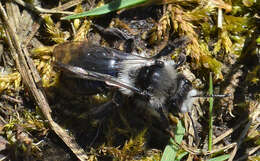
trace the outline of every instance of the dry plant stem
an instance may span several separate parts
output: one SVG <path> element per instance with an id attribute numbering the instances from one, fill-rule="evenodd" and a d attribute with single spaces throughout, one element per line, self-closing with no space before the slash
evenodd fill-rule
<path id="1" fill-rule="evenodd" d="M 58 14 L 56 13 L 63 14 L 75 14 L 74 12 L 62 11 L 54 9 L 46 9 L 35 6 L 32 5 L 21 0 L 14 0 L 15 2 L 21 5 L 26 8 L 30 8 L 29 9 L 38 13 L 45 13 Z"/>
<path id="2" fill-rule="evenodd" d="M 1 123 L 7 124 L 6 120 L 1 116 L 0 117 L 0 123 L 3 122 Z"/>
<path id="3" fill-rule="evenodd" d="M 232 148 L 238 144 L 236 143 L 232 143 L 223 147 L 216 149 L 214 149 L 210 151 L 205 150 L 201 149 L 194 148 L 192 147 L 188 147 L 186 143 L 183 140 L 181 144 L 178 145 L 186 151 L 190 153 L 190 154 L 197 155 L 208 155 L 216 153 L 220 151 L 226 151 L 231 148 Z"/>
<path id="4" fill-rule="evenodd" d="M 76 143 L 74 138 L 73 138 L 64 131 L 58 124 L 54 122 L 51 116 L 51 111 L 44 94 L 43 90 L 36 85 L 35 81 L 32 76 L 31 72 L 35 72 L 36 70 L 34 66 L 31 61 L 28 62 L 25 57 L 25 52 L 21 47 L 21 43 L 17 40 L 19 40 L 13 29 L 8 21 L 8 18 L 4 9 L 1 2 L 0 3 L 0 14 L 3 21 L 2 21 L 5 27 L 5 30 L 7 34 L 9 46 L 11 51 L 11 54 L 16 63 L 16 66 L 21 75 L 23 79 L 24 84 L 28 87 L 31 93 L 34 97 L 37 104 L 41 110 L 46 119 L 49 121 L 50 126 L 55 132 L 65 143 L 73 152 L 78 158 L 80 160 L 87 160 L 87 157 L 88 158 L 83 149 L 79 147 Z M 28 67 L 34 68 L 33 70 Z M 27 59 L 31 59 L 28 56 Z"/>
<path id="5" fill-rule="evenodd" d="M 255 108 L 253 109 L 256 109 L 252 112 L 251 113 L 249 116 L 249 118 L 253 119 L 252 120 L 253 123 L 258 117 L 259 119 L 260 113 L 260 102 L 258 102 L 255 104 Z"/>
<path id="6" fill-rule="evenodd" d="M 259 150 L 260 149 L 260 145 L 258 145 L 258 146 L 253 148 L 253 149 L 248 152 L 248 154 L 249 156 L 253 154 Z"/>
<path id="7" fill-rule="evenodd" d="M 82 3 L 83 0 L 72 0 L 74 1 L 70 1 L 58 7 L 52 9 L 57 9 L 58 10 L 63 11 L 70 8 Z"/>
<path id="8" fill-rule="evenodd" d="M 226 137 L 232 133 L 237 129 L 243 124 L 247 122 L 249 120 L 247 119 L 246 119 L 242 121 L 234 127 L 228 130 L 221 135 L 214 139 L 213 141 L 213 145 L 214 145 Z"/>
<path id="9" fill-rule="evenodd" d="M 28 10 L 23 10 L 21 14 L 20 11 L 18 4 L 8 1 L 5 5 L 6 5 L 6 11 L 9 17 L 13 17 L 13 18 L 9 20 L 10 24 L 11 25 L 16 26 L 13 28 L 17 30 L 16 33 L 18 36 L 18 37 L 22 37 L 24 38 L 22 44 L 23 42 L 23 46 L 22 48 L 27 46 L 27 45 L 31 40 L 37 31 L 40 26 L 39 22 L 35 21 L 31 18 L 34 16 L 27 11 Z M 15 22 L 14 20 L 15 18 Z"/>
<path id="10" fill-rule="evenodd" d="M 252 136 L 254 132 L 255 134 L 255 131 L 258 131 L 258 127 L 260 126 L 260 122 L 256 123 L 255 125 L 251 126 L 249 133 L 248 131 L 248 136 Z M 254 122 L 253 123 L 254 125 Z"/>
<path id="11" fill-rule="evenodd" d="M 1 98 L 9 101 L 14 103 L 18 103 L 23 104 L 23 101 L 12 97 L 7 95 L 1 95 Z"/>
<path id="12" fill-rule="evenodd" d="M 25 39 L 25 40 L 22 45 L 24 45 L 21 47 L 26 48 L 29 43 L 34 36 L 36 34 L 40 27 L 40 22 L 38 23 L 39 22 L 34 22 L 32 29 L 32 31 Z"/>
<path id="13" fill-rule="evenodd" d="M 233 161 L 234 158 L 238 149 L 238 146 L 236 145 L 230 154 L 230 156 L 228 160 L 229 161 Z"/>
<path id="14" fill-rule="evenodd" d="M 187 160 L 188 161 L 193 161 L 194 159 L 194 155 L 190 154 L 189 153 Z"/>
<path id="15" fill-rule="evenodd" d="M 19 26 L 19 19 L 21 15 L 20 16 L 20 12 L 16 12 L 20 10 L 19 9 L 18 6 L 16 6 L 12 5 L 12 4 L 11 2 L 7 2 L 6 5 L 6 12 L 9 16 L 14 17 L 8 21 L 11 23 L 9 24 L 13 25 L 13 26 L 16 30 Z"/>

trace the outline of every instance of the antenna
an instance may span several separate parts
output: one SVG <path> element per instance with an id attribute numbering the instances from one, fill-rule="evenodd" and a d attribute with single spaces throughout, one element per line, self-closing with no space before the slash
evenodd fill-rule
<path id="1" fill-rule="evenodd" d="M 195 95 L 191 97 L 198 97 L 205 98 L 209 98 L 213 97 L 214 98 L 218 97 L 222 98 L 223 97 L 229 97 L 232 95 L 228 93 L 229 94 L 214 94 L 210 95 L 206 94 L 205 95 L 201 94 Z"/>

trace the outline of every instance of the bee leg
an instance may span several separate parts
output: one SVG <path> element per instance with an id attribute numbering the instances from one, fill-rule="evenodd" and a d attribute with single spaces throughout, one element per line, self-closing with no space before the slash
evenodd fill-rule
<path id="1" fill-rule="evenodd" d="M 167 129 L 167 132 L 170 128 L 170 125 L 168 117 L 168 112 L 166 110 L 165 111 L 163 107 L 160 107 L 157 111 L 160 115 L 161 121 L 162 119 L 161 123 L 162 121 L 162 127 L 163 125 L 164 129 Z"/>
<path id="2" fill-rule="evenodd" d="M 134 48 L 134 39 L 133 37 L 128 35 L 124 32 L 117 28 L 103 28 L 102 26 L 95 24 L 92 25 L 104 36 L 104 38 L 110 39 L 113 38 L 122 40 L 126 41 L 124 47 L 126 52 L 132 52 Z"/>
<path id="3" fill-rule="evenodd" d="M 88 118 L 93 119 L 100 119 L 104 118 L 107 114 L 107 112 L 108 114 L 111 110 L 112 112 L 115 107 L 113 106 L 115 106 L 113 101 L 111 100 L 95 108 L 91 109 L 88 113 Z"/>
<path id="4" fill-rule="evenodd" d="M 119 103 L 123 101 L 119 101 L 122 97 L 122 95 L 118 92 L 116 92 L 113 97 L 112 100 L 109 101 L 101 105 L 100 106 L 93 109 L 88 112 L 88 117 L 92 119 L 99 119 L 103 120 L 101 119 L 108 117 L 106 116 L 110 116 L 113 111 L 116 111 L 114 110 L 122 104 Z"/>
<path id="5" fill-rule="evenodd" d="M 103 118 L 98 124 L 98 126 L 96 134 L 89 145 L 89 147 L 92 147 L 95 142 L 97 139 L 100 133 L 100 129 L 102 128 L 102 123 L 104 120 Z"/>
<path id="6" fill-rule="evenodd" d="M 100 134 L 100 132 L 104 124 L 111 114 L 112 112 L 116 110 L 116 108 L 120 106 L 121 105 L 119 100 L 123 96 L 118 92 L 116 92 L 113 96 L 112 100 L 111 100 L 106 103 L 105 103 L 98 107 L 88 113 L 88 118 L 91 119 L 99 120 L 97 129 L 96 134 L 92 140 L 89 146 L 91 147 L 95 142 Z"/>
<path id="7" fill-rule="evenodd" d="M 183 51 L 179 54 L 177 62 L 174 67 L 176 69 L 183 65 L 186 61 L 186 54 L 185 56 L 184 51 Z"/>
<path id="8" fill-rule="evenodd" d="M 195 138 L 194 137 L 195 143 L 198 147 L 200 140 L 200 139 L 198 135 L 197 129 L 193 119 L 192 116 L 191 112 L 188 112 L 188 117 L 189 115 L 193 128 L 194 132 L 194 136 Z"/>

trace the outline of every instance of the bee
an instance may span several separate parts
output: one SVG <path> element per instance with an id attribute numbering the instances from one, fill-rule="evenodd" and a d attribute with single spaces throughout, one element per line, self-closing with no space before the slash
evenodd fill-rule
<path id="1" fill-rule="evenodd" d="M 142 56 L 143 54 L 138 54 L 134 52 L 124 51 L 118 50 L 113 48 L 105 47 L 85 41 L 63 43 L 55 47 L 53 52 L 55 59 L 54 66 L 61 71 L 61 80 L 71 94 L 92 95 L 112 91 L 116 91 L 113 99 L 109 102 L 105 103 L 97 110 L 89 111 L 90 115 L 95 115 L 98 117 L 106 115 L 113 109 L 113 106 L 117 106 L 121 104 L 121 97 L 124 96 L 131 98 L 138 107 L 148 107 L 159 113 L 164 124 L 162 124 L 169 133 L 169 123 L 167 113 L 171 111 L 178 111 L 182 113 L 188 113 L 194 130 L 194 137 L 198 146 L 199 140 L 197 130 L 191 115 L 192 106 L 195 100 L 200 97 L 226 97 L 230 95 L 204 95 L 199 91 L 193 88 L 192 84 L 182 73 L 178 72 L 178 68 L 184 64 L 186 60 L 184 53 L 184 49 L 190 41 L 187 37 L 180 37 L 172 41 L 156 55 L 149 57 Z M 117 29 L 105 29 L 97 25 L 93 26 L 102 33 L 107 33 L 125 41 L 128 46 L 132 46 L 133 39 Z M 178 48 L 182 49 L 178 61 L 165 58 Z"/>
<path id="2" fill-rule="evenodd" d="M 192 83 L 182 74 L 177 72 L 178 67 L 182 65 L 185 61 L 185 57 L 180 57 L 178 63 L 172 60 L 164 59 L 164 57 L 168 55 L 178 47 L 185 46 L 187 42 L 187 38 L 179 38 L 169 44 L 157 54 L 149 58 L 138 55 L 135 53 L 129 53 L 111 48 L 107 47 L 102 47 L 98 45 L 92 44 L 86 41 L 64 43 L 54 48 L 55 66 L 62 71 L 62 80 L 73 79 L 74 82 L 72 92 L 88 95 L 103 93 L 115 89 L 120 93 L 128 97 L 132 97 L 138 105 L 150 107 L 157 111 L 167 111 L 171 108 L 177 108 L 182 113 L 191 111 L 193 103 L 199 93 L 199 92 L 192 87 Z M 71 88 L 68 85 L 67 88 Z"/>
<path id="3" fill-rule="evenodd" d="M 187 37 L 181 37 L 169 42 L 168 45 L 157 54 L 151 57 L 141 56 L 134 52 L 126 52 L 115 49 L 94 44 L 85 41 L 64 43 L 55 47 L 53 53 L 54 53 L 55 61 L 54 66 L 59 69 L 62 73 L 61 81 L 65 82 L 65 86 L 72 94 L 91 95 L 108 92 L 109 91 L 116 91 L 115 97 L 109 102 L 103 104 L 96 110 L 87 112 L 94 118 L 106 116 L 114 107 L 120 105 L 122 96 L 130 97 L 137 106 L 145 108 L 147 107 L 159 113 L 160 121 L 167 132 L 169 132 L 169 123 L 167 114 L 171 111 L 178 111 L 182 113 L 188 113 L 194 130 L 194 135 L 197 146 L 199 141 L 199 139 L 196 127 L 191 116 L 191 112 L 194 101 L 200 97 L 226 97 L 229 95 L 204 95 L 199 91 L 193 88 L 191 82 L 182 73 L 178 72 L 178 68 L 187 60 L 182 51 L 177 62 L 170 59 L 166 59 L 164 58 L 178 48 L 183 49 L 189 42 Z"/>

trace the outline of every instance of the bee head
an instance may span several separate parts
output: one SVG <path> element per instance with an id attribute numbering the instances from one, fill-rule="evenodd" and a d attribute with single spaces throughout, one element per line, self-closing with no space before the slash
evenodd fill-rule
<path id="1" fill-rule="evenodd" d="M 181 113 L 192 111 L 191 110 L 194 100 L 197 98 L 193 97 L 194 96 L 198 94 L 198 91 L 194 89 L 193 90 L 192 84 L 184 75 L 180 74 L 178 74 L 176 78 L 176 88 L 172 93 L 167 102 L 168 109 L 170 107 L 175 109 L 178 108 Z"/>

